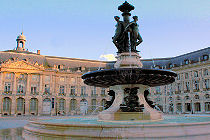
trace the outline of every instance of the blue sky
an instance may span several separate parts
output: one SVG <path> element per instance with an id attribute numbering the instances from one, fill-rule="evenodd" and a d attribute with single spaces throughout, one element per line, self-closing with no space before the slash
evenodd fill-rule
<path id="1" fill-rule="evenodd" d="M 20 33 L 23 25 L 24 34 L 27 40 L 26 47 L 31 51 L 36 52 L 36 50 L 40 49 L 43 55 L 59 56 L 75 58 L 94 59 L 101 60 L 100 55 L 105 54 L 112 54 L 116 55 L 117 50 L 113 44 L 111 39 L 115 31 L 115 22 L 113 17 L 117 15 L 121 17 L 121 12 L 117 10 L 117 7 L 122 4 L 125 0 L 35 0 L 0 0 L 0 51 L 16 48 L 16 38 Z M 137 49 L 140 50 L 140 54 L 144 59 L 176 56 L 182 54 L 208 47 L 210 46 L 210 0 L 128 0 L 128 2 L 135 6 L 135 10 L 131 14 L 139 16 L 139 27 L 140 33 L 144 41 Z"/>

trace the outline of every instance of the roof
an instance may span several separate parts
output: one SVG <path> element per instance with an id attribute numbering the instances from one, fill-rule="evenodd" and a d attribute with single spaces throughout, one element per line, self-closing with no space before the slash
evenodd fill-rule
<path id="1" fill-rule="evenodd" d="M 54 67 L 60 65 L 62 65 L 63 69 L 73 68 L 80 67 L 92 67 L 99 68 L 97 67 L 108 68 L 113 68 L 114 66 L 115 61 L 110 62 L 106 61 L 90 60 L 86 59 L 70 58 L 65 57 L 47 56 L 29 52 L 19 52 L 15 50 L 9 50 L 7 51 L 0 51 L 0 64 L 3 62 L 7 61 L 8 59 L 12 59 L 16 60 L 16 59 L 29 61 L 31 63 L 37 63 L 44 66 L 50 67 Z M 174 57 L 166 58 L 143 59 L 141 59 L 141 60 L 143 64 L 143 68 L 151 68 L 151 66 L 158 66 L 161 68 L 163 67 L 168 69 L 170 64 L 178 66 L 183 65 L 185 60 L 189 60 L 191 63 L 196 62 L 200 60 L 202 60 L 204 55 L 208 55 L 209 57 L 210 47 L 208 47 L 203 49 L 195 51 L 185 54 Z"/>

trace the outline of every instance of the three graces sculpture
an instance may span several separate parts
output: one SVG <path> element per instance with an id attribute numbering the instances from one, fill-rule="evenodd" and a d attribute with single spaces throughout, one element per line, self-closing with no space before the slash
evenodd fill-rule
<path id="1" fill-rule="evenodd" d="M 118 49 L 118 53 L 129 52 L 139 52 L 136 50 L 136 46 L 137 46 L 143 41 L 140 35 L 137 22 L 138 21 L 138 17 L 137 16 L 133 16 L 133 21 L 130 22 L 130 15 L 131 17 L 130 11 L 133 10 L 134 10 L 134 6 L 130 5 L 126 0 L 122 5 L 118 7 L 118 11 L 119 10 L 124 13 L 122 13 L 123 19 L 123 21 L 120 21 L 120 17 L 118 16 L 116 16 L 114 17 L 117 23 L 116 25 L 116 29 L 114 37 L 112 37 L 113 41 L 113 42 L 117 48 Z"/>

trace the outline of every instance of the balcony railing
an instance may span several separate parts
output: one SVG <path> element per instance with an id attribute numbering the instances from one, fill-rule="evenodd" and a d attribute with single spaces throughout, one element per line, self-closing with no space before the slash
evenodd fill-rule
<path id="1" fill-rule="evenodd" d="M 78 95 L 74 94 L 70 94 L 70 97 L 76 97 Z"/>
<path id="2" fill-rule="evenodd" d="M 64 93 L 58 93 L 58 96 L 66 96 L 66 94 Z"/>
<path id="3" fill-rule="evenodd" d="M 50 92 L 46 92 L 46 91 L 42 94 L 45 95 L 50 95 Z"/>
<path id="4" fill-rule="evenodd" d="M 31 92 L 31 95 L 39 95 L 39 92 Z"/>
<path id="5" fill-rule="evenodd" d="M 17 95 L 25 95 L 25 92 L 19 92 L 17 93 L 15 94 Z"/>
<path id="6" fill-rule="evenodd" d="M 88 97 L 88 94 L 81 94 L 80 97 Z"/>
<path id="7" fill-rule="evenodd" d="M 12 93 L 12 91 L 5 91 L 1 94 L 6 95 L 11 95 Z"/>
<path id="8" fill-rule="evenodd" d="M 94 98 L 98 97 L 98 94 L 91 94 L 91 97 L 96 97 Z"/>

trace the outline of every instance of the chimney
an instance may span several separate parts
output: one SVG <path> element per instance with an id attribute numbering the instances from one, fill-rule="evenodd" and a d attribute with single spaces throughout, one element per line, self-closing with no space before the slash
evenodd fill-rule
<path id="1" fill-rule="evenodd" d="M 37 50 L 37 54 L 40 55 L 40 50 Z"/>

